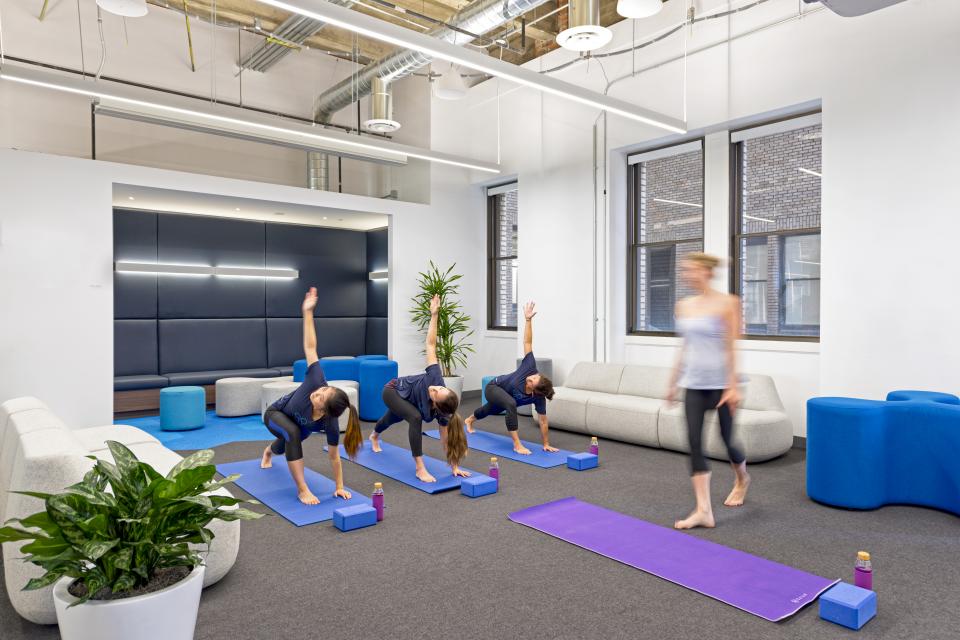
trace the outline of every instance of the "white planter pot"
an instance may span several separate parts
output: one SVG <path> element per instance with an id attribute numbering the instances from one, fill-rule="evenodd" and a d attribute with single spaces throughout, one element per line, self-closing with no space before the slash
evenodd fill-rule
<path id="1" fill-rule="evenodd" d="M 444 385 L 448 388 L 456 392 L 457 396 L 462 399 L 463 385 L 463 376 L 450 376 L 448 377 L 444 376 Z"/>
<path id="2" fill-rule="evenodd" d="M 53 594 L 59 628 L 62 640 L 178 640 L 193 640 L 197 615 L 203 582 L 204 566 L 198 566 L 185 579 L 165 589 L 150 594 L 117 600 L 91 601 L 69 608 L 78 599 L 68 593 L 68 587 L 74 578 L 63 578 L 54 585 Z"/>

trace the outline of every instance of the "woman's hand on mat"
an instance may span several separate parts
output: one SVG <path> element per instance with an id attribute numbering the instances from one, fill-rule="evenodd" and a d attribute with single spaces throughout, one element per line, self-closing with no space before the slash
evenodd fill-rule
<path id="1" fill-rule="evenodd" d="M 311 287 L 306 294 L 302 306 L 302 311 L 305 313 L 312 313 L 317 303 L 318 297 L 317 290 L 315 287 Z"/>
<path id="2" fill-rule="evenodd" d="M 347 500 L 351 499 L 352 495 L 350 492 L 343 488 L 339 488 L 334 492 L 334 497 L 342 498 Z"/>
<path id="3" fill-rule="evenodd" d="M 465 477 L 469 477 L 471 474 L 467 471 L 462 469 L 457 466 L 452 467 L 452 472 L 454 476 Z"/>
<path id="4" fill-rule="evenodd" d="M 432 316 L 439 314 L 440 304 L 440 299 L 439 295 L 434 295 L 431 300 L 430 305 L 430 312 Z"/>
<path id="5" fill-rule="evenodd" d="M 535 307 L 535 303 L 531 301 L 524 305 L 524 315 L 526 320 L 532 320 L 536 314 Z"/>
<path id="6" fill-rule="evenodd" d="M 736 387 L 732 387 L 725 390 L 716 408 L 727 405 L 731 414 L 735 413 L 741 401 L 741 395 Z"/>
<path id="7" fill-rule="evenodd" d="M 560 450 L 559 449 L 548 444 L 544 444 L 542 448 L 543 448 L 543 451 L 548 452 L 557 452 Z"/>

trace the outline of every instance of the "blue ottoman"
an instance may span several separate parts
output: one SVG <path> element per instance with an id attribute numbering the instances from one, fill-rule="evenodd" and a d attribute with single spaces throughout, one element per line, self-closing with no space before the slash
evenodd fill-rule
<path id="1" fill-rule="evenodd" d="M 369 359 L 374 360 L 384 360 L 388 359 L 386 355 L 376 354 L 368 354 L 364 355 L 360 355 L 356 356 L 356 359 L 361 360 L 365 360 Z"/>
<path id="2" fill-rule="evenodd" d="M 483 376 L 481 384 L 481 405 L 486 404 L 487 400 L 485 395 L 485 391 L 487 386 L 497 376 Z M 497 411 L 496 415 L 502 415 L 506 412 L 502 410 L 498 412 Z"/>
<path id="3" fill-rule="evenodd" d="M 205 390 L 198 386 L 177 386 L 160 389 L 160 426 L 163 431 L 178 431 L 198 429 L 205 426 L 206 398 Z"/>
<path id="4" fill-rule="evenodd" d="M 359 366 L 361 361 L 352 357 L 348 358 L 336 357 L 326 357 L 320 359 L 320 364 L 323 369 L 324 375 L 327 380 L 346 380 L 359 381 Z"/>
<path id="5" fill-rule="evenodd" d="M 887 504 L 910 504 L 936 508 L 960 515 L 960 467 L 957 463 L 957 453 L 960 449 L 960 399 L 951 394 L 917 391 L 893 391 L 882 401 L 848 398 L 813 398 L 807 402 L 807 493 L 811 499 L 825 504 L 852 509 L 875 509 Z"/>
<path id="6" fill-rule="evenodd" d="M 385 413 L 386 407 L 382 399 L 382 391 L 385 384 L 398 376 L 398 363 L 391 360 L 367 359 L 359 361 L 359 380 L 360 384 L 359 405 L 359 414 L 361 419 L 367 421 L 376 421 Z"/>
<path id="7" fill-rule="evenodd" d="M 303 382 L 305 379 L 306 372 L 308 368 L 306 359 L 301 359 L 293 362 L 293 382 Z"/>

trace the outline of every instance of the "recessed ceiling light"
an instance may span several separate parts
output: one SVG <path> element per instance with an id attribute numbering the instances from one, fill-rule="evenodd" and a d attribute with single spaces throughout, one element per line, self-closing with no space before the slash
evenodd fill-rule
<path id="1" fill-rule="evenodd" d="M 237 206 L 234 210 L 238 212 L 242 210 L 238 207 Z"/>
<path id="2" fill-rule="evenodd" d="M 128 200 L 131 200 L 132 201 L 136 199 L 132 196 L 128 196 Z"/>
<path id="3" fill-rule="evenodd" d="M 325 216 L 324 215 L 323 220 L 327 220 L 328 218 L 329 217 Z"/>

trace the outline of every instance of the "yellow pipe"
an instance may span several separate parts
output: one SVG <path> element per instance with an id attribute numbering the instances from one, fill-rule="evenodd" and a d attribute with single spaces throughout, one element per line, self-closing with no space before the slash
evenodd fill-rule
<path id="1" fill-rule="evenodd" d="M 48 7 L 49 0 L 44 0 L 41 11 L 39 17 L 39 21 L 43 21 L 45 17 Z"/>
<path id="2" fill-rule="evenodd" d="M 190 57 L 191 71 L 196 72 L 194 53 L 192 45 L 192 38 L 189 19 L 187 0 L 183 0 L 184 17 L 185 17 L 189 56 Z"/>
<path id="3" fill-rule="evenodd" d="M 298 51 L 302 48 L 301 46 L 291 42 L 282 39 L 272 35 L 266 36 L 266 41 L 269 43 L 274 44 Z"/>

